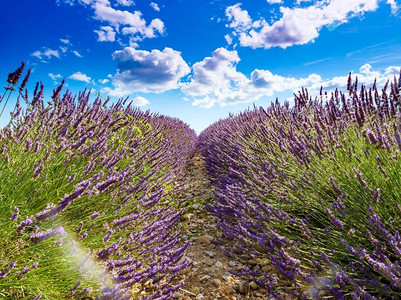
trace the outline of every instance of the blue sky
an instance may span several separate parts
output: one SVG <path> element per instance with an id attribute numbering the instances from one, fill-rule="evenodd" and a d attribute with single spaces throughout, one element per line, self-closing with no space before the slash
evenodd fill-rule
<path id="1" fill-rule="evenodd" d="M 350 70 L 363 84 L 370 85 L 376 77 L 380 85 L 399 73 L 401 65 L 401 3 L 396 0 L 256 0 L 243 2 L 222 0 L 209 1 L 187 0 L 39 0 L 1 1 L 0 76 L 6 81 L 8 73 L 16 69 L 23 59 L 33 71 L 29 88 L 32 93 L 35 81 L 42 81 L 45 86 L 45 96 L 49 97 L 53 89 L 66 77 L 67 88 L 74 92 L 87 88 L 115 99 L 128 96 L 141 108 L 180 118 L 199 133 L 213 122 L 254 105 L 267 107 L 277 97 L 282 103 L 303 86 L 308 88 L 312 94 L 318 92 L 321 86 L 330 91 L 336 88 L 344 88 Z M 15 101 L 7 107 L 10 111 Z"/>

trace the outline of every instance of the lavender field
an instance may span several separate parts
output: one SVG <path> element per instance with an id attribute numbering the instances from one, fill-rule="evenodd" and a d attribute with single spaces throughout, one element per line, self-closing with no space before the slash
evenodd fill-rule
<path id="1" fill-rule="evenodd" d="M 215 192 L 214 200 L 205 206 L 218 221 L 218 229 L 231 244 L 222 248 L 230 256 L 243 260 L 263 260 L 270 266 L 269 271 L 246 267 L 236 275 L 253 281 L 273 299 L 401 299 L 401 178 L 401 78 L 395 78 L 382 87 L 358 85 L 358 80 L 350 74 L 347 90 L 310 96 L 305 88 L 295 95 L 293 104 L 276 102 L 266 108 L 255 108 L 216 122 L 198 136 L 188 125 L 177 119 L 138 110 L 126 98 L 116 102 L 93 96 L 86 90 L 74 96 L 61 85 L 55 89 L 51 99 L 44 99 L 42 83 L 37 85 L 32 95 L 25 88 L 29 75 L 22 66 L 10 74 L 0 104 L 1 108 L 11 99 L 17 102 L 8 125 L 0 129 L 0 299 L 171 299 L 184 283 L 176 280 L 181 271 L 191 266 L 191 262 L 183 259 L 189 242 L 181 243 L 182 204 L 187 202 L 185 169 L 197 150 L 206 160 L 206 170 Z"/>

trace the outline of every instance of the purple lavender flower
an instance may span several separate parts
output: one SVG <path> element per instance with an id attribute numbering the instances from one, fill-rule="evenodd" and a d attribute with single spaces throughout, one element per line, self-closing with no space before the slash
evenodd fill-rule
<path id="1" fill-rule="evenodd" d="M 25 66 L 25 62 L 24 61 L 20 64 L 22 65 L 15 71 L 11 73 L 9 73 L 8 77 L 7 82 L 12 85 L 16 85 L 18 82 L 22 74 L 23 70 Z"/>
<path id="2" fill-rule="evenodd" d="M 16 263 L 15 262 L 11 262 L 8 267 L 1 270 L 0 273 L 0 278 L 5 278 L 11 271 L 16 265 Z"/>
<path id="3" fill-rule="evenodd" d="M 33 245 L 41 242 L 58 235 L 63 235 L 64 233 L 64 228 L 62 227 L 58 227 L 60 228 L 53 229 L 49 229 L 44 232 L 33 233 L 31 234 L 30 235 L 31 244 Z"/>
<path id="4" fill-rule="evenodd" d="M 11 219 L 14 221 L 16 221 L 17 217 L 18 219 L 19 213 L 19 209 L 18 207 L 14 207 L 14 212 L 11 216 Z"/>
<path id="5" fill-rule="evenodd" d="M 31 218 L 27 217 L 25 220 L 20 222 L 16 229 L 16 230 L 18 234 L 22 234 L 22 232 L 25 228 L 26 227 L 33 224 L 33 222 Z"/>
<path id="6" fill-rule="evenodd" d="M 20 87 L 19 88 L 19 92 L 22 93 L 22 92 L 26 86 L 32 71 L 31 69 L 28 69 L 28 71 L 25 77 L 24 78 L 22 83 Z"/>
<path id="7" fill-rule="evenodd" d="M 24 275 L 34 269 L 37 268 L 38 264 L 36 261 L 35 263 L 33 263 L 31 267 L 24 267 L 22 271 L 21 269 L 21 271 L 17 273 L 17 276 L 21 276 Z"/>

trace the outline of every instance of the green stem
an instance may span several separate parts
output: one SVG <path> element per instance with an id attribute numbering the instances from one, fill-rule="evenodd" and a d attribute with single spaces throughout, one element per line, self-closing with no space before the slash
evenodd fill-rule
<path id="1" fill-rule="evenodd" d="M 7 92 L 11 86 L 10 85 L 6 87 L 5 86 L 5 91 L 3 95 L 0 99 L 0 105 L 5 96 Z"/>
<path id="2" fill-rule="evenodd" d="M 0 114 L 0 119 L 2 115 L 6 106 L 11 95 L 12 91 L 11 90 L 4 105 L 2 110 Z M 0 102 L 1 104 L 1 100 Z"/>

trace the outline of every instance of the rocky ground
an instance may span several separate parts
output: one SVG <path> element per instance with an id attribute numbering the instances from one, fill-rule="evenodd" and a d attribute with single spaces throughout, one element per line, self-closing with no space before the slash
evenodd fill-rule
<path id="1" fill-rule="evenodd" d="M 208 213 L 205 207 L 205 203 L 212 201 L 213 195 L 213 191 L 209 183 L 204 167 L 204 161 L 199 153 L 194 156 L 191 164 L 188 169 L 189 181 L 188 187 L 190 200 L 186 205 L 183 217 L 183 229 L 182 242 L 189 241 L 193 243 L 188 249 L 185 257 L 193 262 L 192 268 L 184 270 L 178 280 L 185 280 L 185 284 L 179 291 L 175 293 L 175 298 L 180 300 L 195 299 L 203 299 L 207 300 L 226 299 L 234 300 L 247 299 L 263 300 L 268 299 L 263 291 L 259 289 L 255 282 L 246 281 L 228 272 L 228 270 L 240 270 L 246 265 L 252 268 L 271 269 L 267 260 L 241 262 L 227 256 L 221 248 L 221 244 L 229 245 L 216 229 L 216 219 Z"/>

